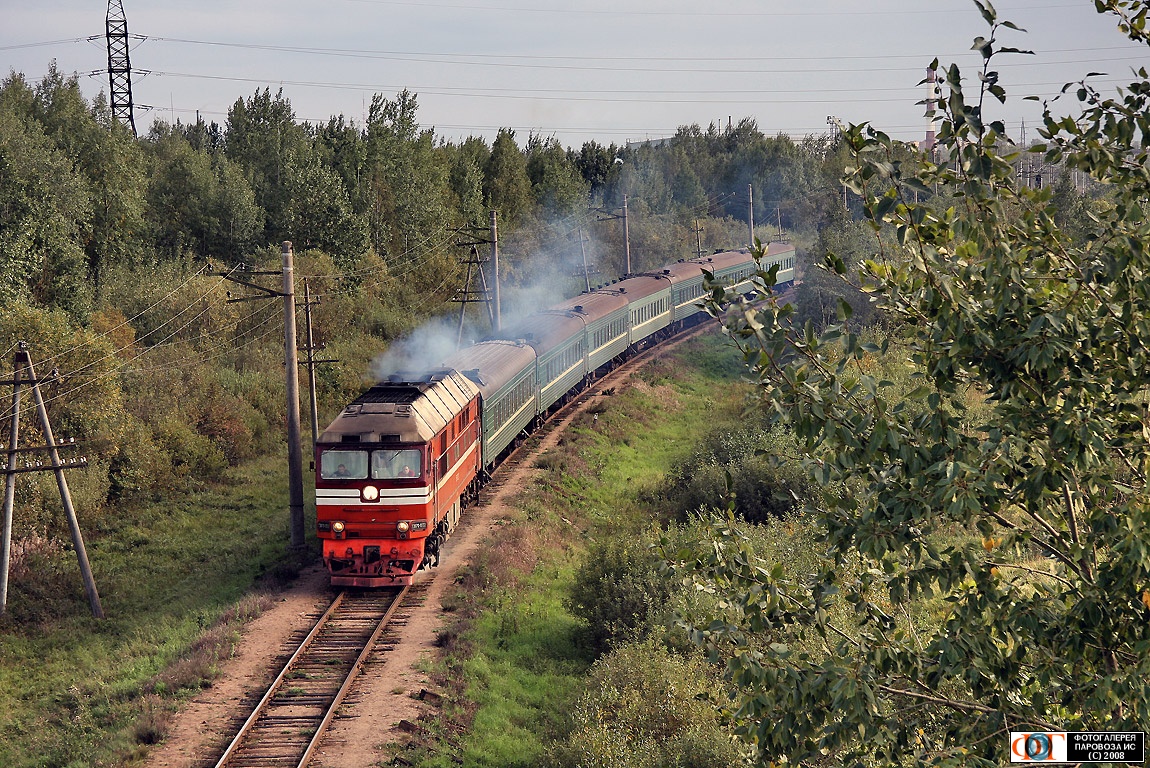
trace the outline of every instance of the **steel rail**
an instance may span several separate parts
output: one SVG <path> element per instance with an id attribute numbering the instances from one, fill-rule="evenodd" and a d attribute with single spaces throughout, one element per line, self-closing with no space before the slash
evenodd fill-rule
<path id="1" fill-rule="evenodd" d="M 229 760 L 242 743 L 290 671 L 297 660 L 305 651 L 326 623 L 330 616 L 343 601 L 348 592 L 342 591 L 336 597 L 312 629 L 286 663 L 221 757 L 215 764 L 215 768 L 224 768 Z"/>
<path id="2" fill-rule="evenodd" d="M 383 616 L 349 671 L 348 675 L 321 721 L 296 768 L 304 768 L 317 748 L 321 737 L 326 731 L 337 710 L 344 700 L 353 683 L 360 673 L 378 638 L 401 605 L 411 586 L 406 584 L 401 589 Z"/>
<path id="3" fill-rule="evenodd" d="M 336 596 L 286 662 L 217 762 L 214 768 L 225 768 L 237 760 L 243 761 L 239 755 L 257 731 L 260 718 L 269 714 L 270 705 L 279 693 L 285 680 L 304 662 L 308 662 L 307 655 L 317 644 L 321 650 L 324 644 L 315 642 L 326 628 L 339 625 L 339 612 L 341 608 L 360 610 L 348 598 L 348 591 L 344 590 Z M 298 759 L 284 755 L 279 760 L 288 761 L 297 768 L 304 768 L 312 757 L 322 737 L 361 671 L 377 640 L 401 606 L 410 587 L 404 587 L 395 593 L 391 602 L 377 621 L 371 634 L 364 640 L 354 661 L 350 665 L 332 701 L 326 708 L 301 755 Z"/>

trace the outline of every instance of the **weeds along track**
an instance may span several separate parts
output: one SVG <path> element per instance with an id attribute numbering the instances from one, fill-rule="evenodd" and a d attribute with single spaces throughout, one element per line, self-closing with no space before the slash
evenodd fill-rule
<path id="1" fill-rule="evenodd" d="M 555 411 L 529 435 L 523 436 L 514 448 L 499 465 L 481 492 L 479 504 L 487 503 L 518 474 L 514 471 L 524 465 L 529 466 L 545 449 L 548 437 L 557 430 L 565 428 L 568 422 L 597 396 L 610 392 L 655 356 L 668 351 L 715 328 L 713 324 L 705 322 L 690 326 L 667 338 L 660 343 L 648 347 L 619 362 L 615 367 L 572 396 L 570 400 Z"/>
<path id="2" fill-rule="evenodd" d="M 396 616 L 410 587 L 368 591 L 348 590 L 339 593 L 298 646 L 215 765 L 219 768 L 301 768 L 306 765 L 381 635 Z"/>

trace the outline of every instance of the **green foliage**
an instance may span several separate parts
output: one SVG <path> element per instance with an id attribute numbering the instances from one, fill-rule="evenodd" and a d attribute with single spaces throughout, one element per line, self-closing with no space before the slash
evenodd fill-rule
<path id="1" fill-rule="evenodd" d="M 711 668 L 701 658 L 676 656 L 657 644 L 648 642 L 622 645 L 595 663 L 584 682 L 584 689 L 571 714 L 572 732 L 552 749 L 552 764 L 561 768 L 707 768 L 742 765 L 745 759 L 731 733 L 722 724 L 713 700 L 719 694 Z"/>
<path id="2" fill-rule="evenodd" d="M 283 97 L 282 90 L 273 98 L 267 88 L 246 100 L 240 99 L 229 110 L 226 132 L 226 153 L 228 158 L 242 169 L 255 195 L 255 201 L 266 214 L 264 237 L 266 241 L 275 242 L 292 239 L 290 230 L 285 225 L 285 212 L 290 200 L 290 188 L 285 183 L 285 173 L 292 158 L 304 159 L 310 149 L 305 130 L 295 123 L 293 110 L 290 101 Z"/>
<path id="3" fill-rule="evenodd" d="M 254 193 L 239 169 L 222 154 L 194 148 L 182 132 L 157 124 L 149 138 L 153 165 L 148 189 L 149 223 L 156 246 L 169 258 L 181 256 L 189 252 L 202 257 L 214 256 L 230 266 L 242 262 L 262 233 L 264 214 L 256 205 Z"/>
<path id="4" fill-rule="evenodd" d="M 531 200 L 531 181 L 528 175 L 526 159 L 516 145 L 513 130 L 501 129 L 494 142 L 484 172 L 484 193 L 488 207 L 499 211 L 501 221 L 513 227 L 530 211 Z"/>
<path id="5" fill-rule="evenodd" d="M 391 101 L 377 94 L 372 100 L 364 136 L 365 168 L 362 175 L 367 184 L 359 184 L 359 212 L 368 220 L 371 246 L 392 263 L 400 257 L 406 263 L 423 255 L 428 243 L 441 241 L 444 228 L 456 218 L 448 208 L 448 166 L 442 152 L 436 151 L 434 131 L 419 128 L 417 117 L 417 101 L 415 95 L 404 89 Z"/>
<path id="6" fill-rule="evenodd" d="M 545 216 L 564 215 L 577 212 L 587 206 L 589 188 L 572 159 L 555 138 L 545 139 L 533 133 L 529 138 L 525 149 L 527 174 L 537 203 Z"/>
<path id="7" fill-rule="evenodd" d="M 845 183 L 861 198 L 878 237 L 862 278 L 892 325 L 880 345 L 859 337 L 845 321 L 817 333 L 795 327 L 790 306 L 753 307 L 715 291 L 712 306 L 757 372 L 771 418 L 791 428 L 804 452 L 803 466 L 825 489 L 819 524 L 833 559 L 806 578 L 757 560 L 729 527 L 696 562 L 700 586 L 719 592 L 731 609 L 722 621 L 694 626 L 694 637 L 725 662 L 737 701 L 739 730 L 765 761 L 946 765 L 1002 763 L 1008 730 L 1145 730 L 1150 723 L 1150 640 L 1149 441 L 1144 427 L 1150 291 L 1145 281 L 1150 128 L 1146 71 L 1117 99 L 1105 99 L 1086 84 L 1074 90 L 1083 110 L 1076 118 L 1046 114 L 1040 153 L 1112 185 L 1113 208 L 1104 208 L 1085 239 L 1061 231 L 1048 193 L 1018 185 L 1002 125 L 984 112 L 984 102 L 1007 98 L 991 63 L 997 54 L 1017 50 L 1000 46 L 997 35 L 1015 27 L 978 2 L 992 34 L 975 42 L 985 57 L 977 98 L 969 99 L 958 67 L 945 68 L 941 146 L 945 164 L 924 157 L 911 162 L 880 130 L 852 125 L 843 136 L 855 159 Z M 874 373 L 875 356 L 888 354 L 912 360 L 918 386 L 911 391 Z M 1148 43 L 1138 3 L 1100 2 L 1138 42 Z M 928 601 L 943 611 L 939 626 L 913 628 L 900 616 Z M 845 272 L 844 261 L 831 256 L 828 265 Z"/>
<path id="8" fill-rule="evenodd" d="M 797 447 L 784 431 L 748 423 L 735 428 L 716 431 L 703 439 L 688 458 L 676 464 L 666 475 L 653 495 L 654 501 L 683 521 L 701 508 L 715 506 L 724 496 L 732 501 L 737 515 L 748 522 L 761 523 L 786 516 L 818 498 L 814 485 L 790 458 L 797 454 Z"/>
<path id="9" fill-rule="evenodd" d="M 801 326 L 809 321 L 818 332 L 839 321 L 842 301 L 846 301 L 852 309 L 852 327 L 864 327 L 875 323 L 879 318 L 866 292 L 826 267 L 825 256 L 831 253 L 843 261 L 848 274 L 857 274 L 864 261 L 873 253 L 874 231 L 863 221 L 852 220 L 846 210 L 839 207 L 826 225 L 820 230 L 814 247 L 799 254 L 802 265 L 802 283 L 795 288 L 796 311 L 792 321 Z"/>
<path id="10" fill-rule="evenodd" d="M 86 281 L 86 259 L 81 243 L 93 219 L 92 205 L 86 182 L 74 169 L 71 160 L 57 148 L 38 123 L 5 110 L 0 110 L 0 298 L 6 303 L 22 297 L 58 306 L 83 319 L 91 308 L 92 292 Z M 4 83 L 3 104 L 12 98 L 11 91 L 25 87 L 22 80 L 10 79 Z"/>
<path id="11" fill-rule="evenodd" d="M 288 192 L 288 199 L 284 206 L 282 225 L 298 250 L 315 249 L 326 251 L 345 263 L 351 263 L 368 248 L 368 228 L 364 219 L 353 212 L 347 190 L 339 176 L 329 168 L 313 153 L 290 157 L 284 175 L 284 183 Z"/>
<path id="12" fill-rule="evenodd" d="M 672 586 L 661 572 L 661 559 L 652 549 L 655 539 L 650 536 L 632 536 L 623 534 L 595 542 L 588 550 L 572 582 L 568 599 L 568 610 L 584 623 L 593 650 L 601 653 L 622 643 L 643 640 L 651 633 L 669 624 Z"/>

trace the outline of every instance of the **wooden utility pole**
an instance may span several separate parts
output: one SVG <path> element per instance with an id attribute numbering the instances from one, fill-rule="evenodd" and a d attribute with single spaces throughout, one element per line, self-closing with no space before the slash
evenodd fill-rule
<path id="1" fill-rule="evenodd" d="M 17 473 L 40 471 L 54 471 L 86 592 L 93 616 L 100 619 L 105 617 L 88 558 L 84 542 L 63 469 L 87 466 L 85 460 L 73 460 L 66 464 L 60 458 L 59 445 L 55 439 L 39 384 L 27 347 L 22 342 L 14 360 L 14 377 L 9 383 L 14 388 L 9 449 L 6 469 L 5 498 L 3 514 L 2 551 L 0 555 L 0 613 L 5 613 L 11 555 L 11 539 L 14 498 L 14 480 Z M 27 372 L 27 381 L 31 386 L 45 445 L 22 449 L 18 446 L 20 390 L 23 380 L 23 372 Z M 24 467 L 16 467 L 16 455 L 22 451 L 47 452 L 49 461 L 48 466 L 33 465 Z"/>
<path id="2" fill-rule="evenodd" d="M 703 229 L 700 224 L 698 218 L 695 221 L 695 227 L 692 231 L 696 234 L 696 250 L 697 258 L 702 259 L 702 251 L 701 236 L 703 232 Z"/>

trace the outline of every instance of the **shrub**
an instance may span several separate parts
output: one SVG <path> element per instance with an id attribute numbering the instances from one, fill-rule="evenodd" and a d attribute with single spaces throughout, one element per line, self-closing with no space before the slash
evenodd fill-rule
<path id="1" fill-rule="evenodd" d="M 585 622 L 592 646 L 600 653 L 622 642 L 650 637 L 656 628 L 662 628 L 670 623 L 671 584 L 660 572 L 661 560 L 646 537 L 634 537 L 627 535 L 594 543 L 590 548 L 572 583 L 567 602 L 568 609 L 578 618 Z"/>
<path id="2" fill-rule="evenodd" d="M 711 768 L 746 764 L 746 760 L 729 731 L 723 725 L 712 701 L 719 691 L 712 669 L 698 657 L 681 657 L 652 642 L 622 645 L 596 662 L 588 674 L 583 691 L 571 715 L 571 731 L 552 749 L 551 764 L 564 768 L 656 768 L 667 765 L 685 768 Z"/>
<path id="3" fill-rule="evenodd" d="M 718 508 L 730 492 L 734 492 L 735 513 L 744 520 L 759 523 L 793 514 L 817 492 L 812 482 L 796 464 L 778 461 L 793 451 L 793 441 L 779 430 L 768 430 L 750 423 L 731 431 L 716 432 L 702 442 L 690 457 L 672 468 L 648 500 L 671 511 L 676 520 L 685 520 L 690 513 L 705 507 Z"/>
<path id="4" fill-rule="evenodd" d="M 156 440 L 170 458 L 171 471 L 173 478 L 192 477 L 202 479 L 218 477 L 227 466 L 226 458 L 220 448 L 207 437 L 194 431 L 185 423 L 172 419 L 166 419 L 156 427 Z"/>

